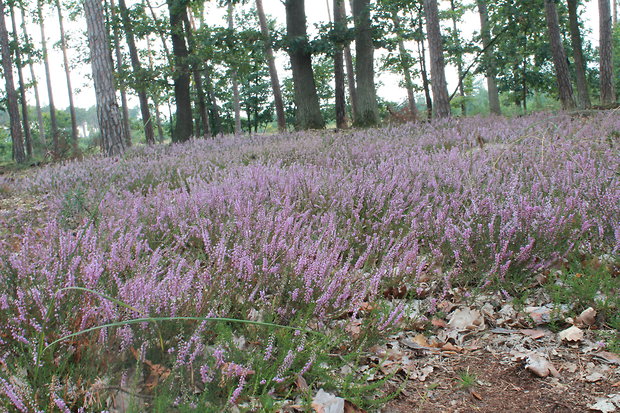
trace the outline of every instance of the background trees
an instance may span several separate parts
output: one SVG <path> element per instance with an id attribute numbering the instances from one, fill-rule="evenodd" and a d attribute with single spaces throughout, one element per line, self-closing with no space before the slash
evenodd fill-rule
<path id="1" fill-rule="evenodd" d="M 576 90 L 578 108 L 589 108 L 592 102 L 615 106 L 614 65 L 620 65 L 613 32 L 615 2 L 599 0 L 588 9 L 600 12 L 600 54 L 583 37 L 585 4 L 579 0 L 501 0 L 490 2 L 483 0 L 340 0 L 312 3 L 313 8 L 329 9 L 329 18 L 317 25 L 308 25 L 304 0 L 288 0 L 281 6 L 268 0 L 240 1 L 227 0 L 211 1 L 167 0 L 163 8 L 151 0 L 107 0 L 104 9 L 104 27 L 117 67 L 112 71 L 114 92 L 127 97 L 124 147 L 134 143 L 155 143 L 155 127 L 159 141 L 181 142 L 194 137 L 208 138 L 223 133 L 257 133 L 294 127 L 298 129 L 376 125 L 386 121 L 420 120 L 419 110 L 433 111 L 437 117 L 484 113 L 511 114 L 559 106 L 571 109 L 575 101 L 571 91 Z M 89 85 L 81 69 L 90 63 L 85 31 L 78 24 L 84 21 L 83 1 L 41 0 L 34 2 L 11 1 L 5 11 L 12 24 L 7 29 L 11 67 L 16 75 L 18 109 L 25 154 L 39 158 L 46 154 L 61 157 L 95 148 L 102 141 L 97 120 L 90 123 L 80 116 L 81 99 L 74 100 L 75 93 Z M 6 159 L 13 156 L 9 127 L 0 131 L 0 147 Z M 390 92 L 376 93 L 386 79 L 401 86 L 402 93 L 392 86 Z M 42 108 L 37 81 L 44 78 L 48 87 Z M 45 20 L 52 17 L 59 23 L 46 32 Z M 67 111 L 55 107 L 58 99 L 69 101 Z M 54 80 L 56 72 L 65 73 L 64 85 Z M 10 124 L 8 112 L 0 115 L 0 123 Z M 29 125 L 36 119 L 39 127 Z"/>

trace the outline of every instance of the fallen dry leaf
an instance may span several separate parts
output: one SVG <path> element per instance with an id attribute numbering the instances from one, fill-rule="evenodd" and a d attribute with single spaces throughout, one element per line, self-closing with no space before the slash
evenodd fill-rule
<path id="1" fill-rule="evenodd" d="M 472 390 L 470 390 L 470 394 L 475 398 L 478 400 L 482 401 L 483 399 L 483 397 L 478 393 Z"/>
<path id="2" fill-rule="evenodd" d="M 332 394 L 320 389 L 315 396 L 312 403 L 312 407 L 316 413 L 344 413 L 345 404 L 345 400 Z"/>
<path id="3" fill-rule="evenodd" d="M 528 336 L 536 340 L 541 338 L 545 336 L 546 335 L 546 331 L 541 329 L 523 329 L 519 331 L 521 332 L 520 333 L 526 336 Z"/>
<path id="4" fill-rule="evenodd" d="M 613 364 L 620 365 L 620 355 L 613 353 L 605 351 L 600 351 L 602 352 L 595 353 L 594 356 L 603 360 L 611 364 Z"/>
<path id="5" fill-rule="evenodd" d="M 303 376 L 299 375 L 297 375 L 295 382 L 299 390 L 300 390 L 305 393 L 306 392 L 309 390 L 309 387 L 306 381 Z"/>
<path id="6" fill-rule="evenodd" d="M 596 316 L 597 312 L 591 307 L 589 307 L 589 308 L 585 310 L 576 318 L 575 323 L 576 325 L 585 326 L 591 326 L 595 324 L 596 320 Z"/>
<path id="7" fill-rule="evenodd" d="M 537 325 L 547 324 L 551 321 L 551 317 L 552 309 L 548 307 L 526 307 L 524 310 L 530 317 L 534 322 Z"/>
<path id="8" fill-rule="evenodd" d="M 533 353 L 528 355 L 526 359 L 526 366 L 525 368 L 533 373 L 537 376 L 543 378 L 549 376 L 550 374 L 555 377 L 559 377 L 560 375 L 556 369 L 546 357 L 539 354 Z"/>
<path id="9" fill-rule="evenodd" d="M 616 407 L 615 406 L 611 401 L 603 399 L 599 399 L 595 404 L 589 406 L 589 410 L 605 413 L 611 413 L 616 411 Z"/>
<path id="10" fill-rule="evenodd" d="M 484 319 L 482 315 L 478 310 L 473 310 L 467 307 L 458 309 L 451 314 L 448 326 L 453 329 L 461 331 L 466 330 L 472 330 L 484 326 Z"/>
<path id="11" fill-rule="evenodd" d="M 431 324 L 436 327 L 441 328 L 446 328 L 448 327 L 448 323 L 447 323 L 443 320 L 438 318 L 434 318 L 431 320 Z"/>
<path id="12" fill-rule="evenodd" d="M 579 342 L 583 340 L 584 334 L 583 330 L 582 330 L 577 327 L 573 326 L 569 328 L 560 332 L 559 337 L 561 341 L 572 342 Z"/>
<path id="13" fill-rule="evenodd" d="M 344 411 L 344 413 L 366 413 L 366 411 L 365 410 L 358 407 L 352 403 L 347 400 L 345 400 Z"/>

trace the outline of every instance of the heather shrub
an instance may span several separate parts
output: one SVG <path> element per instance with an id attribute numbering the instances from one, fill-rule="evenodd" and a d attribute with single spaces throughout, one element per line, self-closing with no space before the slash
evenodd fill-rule
<path id="1" fill-rule="evenodd" d="M 10 185 L 11 190 L 46 199 L 45 217 L 33 223 L 24 211 L 16 211 L 10 218 L 19 237 L 9 236 L 0 241 L 0 330 L 0 367 L 1 403 L 22 410 L 75 408 L 103 409 L 109 389 L 145 385 L 156 367 L 161 374 L 148 390 L 149 401 L 164 411 L 171 406 L 219 411 L 237 402 L 271 405 L 287 394 L 299 373 L 311 383 L 345 387 L 334 375 L 344 358 L 351 364 L 362 349 L 398 328 L 408 318 L 407 299 L 415 298 L 422 280 L 439 280 L 440 287 L 428 300 L 437 300 L 455 284 L 511 290 L 530 284 L 538 272 L 551 268 L 577 250 L 593 255 L 620 251 L 620 157 L 606 137 L 620 126 L 620 119 L 603 114 L 587 120 L 539 114 L 524 118 L 472 118 L 341 133 L 327 131 L 246 138 L 231 138 L 133 149 L 121 159 L 96 158 L 47 167 Z M 405 287 L 405 298 L 386 296 L 386 288 Z M 47 346 L 66 335 L 93 328 L 87 332 Z M 97 293 L 65 289 L 82 286 Z M 165 317 L 191 317 L 172 321 Z"/>

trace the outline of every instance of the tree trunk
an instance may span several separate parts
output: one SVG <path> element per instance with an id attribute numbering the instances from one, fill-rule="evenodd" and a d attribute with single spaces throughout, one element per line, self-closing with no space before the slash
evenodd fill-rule
<path id="1" fill-rule="evenodd" d="M 286 10 L 287 30 L 286 38 L 289 45 L 289 49 L 295 94 L 296 114 L 296 129 L 323 129 L 325 124 L 321 113 L 312 64 L 312 57 L 309 47 L 306 29 L 306 20 L 304 0 L 286 0 L 285 5 Z"/>
<path id="2" fill-rule="evenodd" d="M 456 59 L 457 71 L 459 82 L 458 88 L 461 97 L 465 99 L 465 94 L 463 80 L 463 57 L 461 49 L 459 45 L 457 50 Z M 454 0 L 450 0 L 450 3 L 452 14 L 451 18 L 453 27 L 453 37 L 455 45 L 457 45 L 461 42 L 458 35 L 458 31 L 456 15 L 456 10 Z M 464 100 L 461 103 L 461 108 L 462 116 L 466 116 L 466 104 Z"/>
<path id="3" fill-rule="evenodd" d="M 233 97 L 234 119 L 234 131 L 235 135 L 239 135 L 242 131 L 241 124 L 241 110 L 239 89 L 238 78 L 238 74 L 236 68 L 231 67 L 232 71 L 231 74 L 231 78 L 233 90 Z M 231 32 L 234 32 L 234 9 L 232 0 L 228 0 L 228 28 Z"/>
<path id="4" fill-rule="evenodd" d="M 496 67 L 494 61 L 494 57 L 492 48 L 488 46 L 491 42 L 491 34 L 486 0 L 477 0 L 478 7 L 481 25 L 481 37 L 483 46 L 486 50 L 484 55 L 486 66 L 486 74 L 488 94 L 490 112 L 497 115 L 501 115 L 501 107 L 498 88 L 496 78 Z"/>
<path id="5" fill-rule="evenodd" d="M 276 113 L 278 128 L 281 132 L 286 130 L 286 118 L 282 95 L 273 49 L 271 45 L 271 38 L 267 21 L 264 11 L 262 0 L 256 0 L 256 6 L 262 35 L 265 47 L 265 53 L 267 60 L 276 111 Z"/>
<path id="6" fill-rule="evenodd" d="M 4 0 L 0 0 L 0 48 L 3 72 L 3 76 L 5 80 L 5 87 L 10 126 L 10 130 L 12 142 L 14 159 L 18 163 L 23 163 L 27 160 L 24 151 L 24 145 L 22 131 L 19 114 L 18 97 L 14 87 L 14 83 L 12 63 L 12 58 L 9 43 L 9 37 L 5 19 L 5 7 Z"/>
<path id="7" fill-rule="evenodd" d="M 130 59 L 136 82 L 136 91 L 138 95 L 139 102 L 145 135 L 146 143 L 150 145 L 155 144 L 155 138 L 148 101 L 146 85 L 148 81 L 142 68 L 134 37 L 131 19 L 129 13 L 125 0 L 119 0 L 120 11 L 127 44 L 129 49 Z"/>
<path id="8" fill-rule="evenodd" d="M 213 82 L 211 76 L 210 68 L 207 65 L 205 68 L 205 80 L 207 84 L 207 90 L 211 104 L 211 111 L 213 118 L 213 123 L 214 127 L 212 132 L 214 137 L 219 134 L 223 134 L 223 132 L 219 106 L 217 102 L 217 98 L 215 94 L 213 86 Z"/>
<path id="9" fill-rule="evenodd" d="M 35 75 L 34 66 L 31 59 L 29 59 L 29 69 L 31 77 L 31 82 L 33 85 L 35 98 L 35 102 L 37 114 L 37 118 L 39 129 L 39 137 L 40 141 L 44 146 L 46 143 L 45 130 L 44 126 L 38 85 L 38 81 Z M 21 24 L 22 31 L 25 38 L 28 39 L 29 37 L 27 32 L 27 28 L 24 10 L 21 6 L 20 8 Z"/>
<path id="10" fill-rule="evenodd" d="M 184 142 L 190 139 L 193 133 L 193 125 L 190 88 L 190 72 L 188 62 L 188 52 L 185 40 L 185 34 L 183 28 L 183 15 L 185 8 L 185 2 L 178 0 L 167 0 L 170 17 L 172 46 L 175 63 L 174 74 L 174 92 L 176 103 L 176 123 L 174 133 L 172 137 L 173 142 Z"/>
<path id="11" fill-rule="evenodd" d="M 336 125 L 338 129 L 343 129 L 347 127 L 346 118 L 345 78 L 344 65 L 344 53 L 343 42 L 338 38 L 335 45 L 334 62 L 335 96 Z M 334 0 L 333 4 L 334 12 L 334 29 L 336 33 L 336 37 L 341 37 L 346 29 L 346 18 L 343 0 Z"/>
<path id="12" fill-rule="evenodd" d="M 15 52 L 15 61 L 18 73 L 18 80 L 20 91 L 20 99 L 22 110 L 22 119 L 23 129 L 26 147 L 26 154 L 28 158 L 31 158 L 33 153 L 31 132 L 30 128 L 28 112 L 28 106 L 26 96 L 26 92 L 21 55 L 21 51 L 19 45 L 19 39 L 14 10 L 14 6 L 10 6 L 10 14 L 15 45 L 16 45 Z"/>
<path id="13" fill-rule="evenodd" d="M 370 0 L 353 0 L 353 13 L 356 31 L 355 39 L 356 49 L 356 60 L 355 68 L 357 84 L 357 113 L 355 117 L 355 125 L 359 127 L 365 127 L 374 126 L 379 123 L 379 115 L 374 78 L 374 46 L 372 38 L 372 30 L 370 16 Z"/>
<path id="14" fill-rule="evenodd" d="M 423 30 L 423 23 L 421 13 L 418 18 L 419 24 L 420 35 L 416 41 L 418 50 L 418 59 L 420 63 L 420 67 L 424 90 L 427 109 L 427 118 L 428 120 L 432 119 L 433 106 L 430 89 L 430 83 L 428 77 L 428 73 L 426 63 L 426 59 L 425 48 L 423 42 L 424 35 Z"/>
<path id="15" fill-rule="evenodd" d="M 124 68 L 123 57 L 120 44 L 121 38 L 116 16 L 116 6 L 114 0 L 110 0 L 110 12 L 112 29 L 114 40 L 114 46 L 118 77 L 118 87 L 120 91 L 121 101 L 124 139 L 126 147 L 131 147 L 132 143 L 131 138 L 130 118 L 127 100 L 126 85 L 126 76 Z"/>
<path id="16" fill-rule="evenodd" d="M 601 104 L 608 105 L 615 103 L 616 99 L 613 64 L 613 45 L 611 20 L 610 0 L 598 0 L 600 25 L 599 31 L 600 33 L 600 74 Z"/>
<path id="17" fill-rule="evenodd" d="M 583 54 L 582 41 L 578 19 L 578 14 L 577 10 L 578 4 L 578 0 L 568 0 L 568 5 L 570 32 L 573 52 L 573 56 L 575 64 L 577 90 L 578 94 L 578 105 L 580 109 L 587 109 L 591 107 L 591 103 L 589 94 L 589 90 L 586 75 L 586 62 Z"/>
<path id="18" fill-rule="evenodd" d="M 152 97 L 153 101 L 156 119 L 156 123 L 158 132 L 158 138 L 160 143 L 163 143 L 165 139 L 162 125 L 161 120 L 161 116 L 159 102 L 160 102 L 159 97 L 155 91 Z M 149 70 L 152 72 L 154 65 L 152 53 L 150 37 L 146 35 L 146 40 L 148 56 L 149 64 Z"/>
<path id="19" fill-rule="evenodd" d="M 197 101 L 201 122 L 201 130 L 198 128 L 197 132 L 198 136 L 202 130 L 202 137 L 205 139 L 210 138 L 211 132 L 208 110 L 206 104 L 206 99 L 203 86 L 202 77 L 198 65 L 194 64 L 191 69 L 196 91 Z M 193 34 L 194 29 L 186 7 L 183 17 L 189 48 L 189 54 L 192 55 L 196 49 Z"/>
<path id="20" fill-rule="evenodd" d="M 428 38 L 431 67 L 431 74 L 434 108 L 434 117 L 441 118 L 450 117 L 450 104 L 445 74 L 445 68 L 443 52 L 443 44 L 441 36 L 438 11 L 437 0 L 424 0 L 424 8 L 426 15 L 427 36 Z"/>
<path id="21" fill-rule="evenodd" d="M 109 156 L 121 155 L 125 149 L 123 137 L 123 126 L 120 111 L 116 99 L 113 76 L 113 66 L 109 53 L 110 47 L 104 20 L 103 8 L 100 0 L 83 0 L 85 15 L 87 23 L 87 28 L 93 79 L 97 104 L 97 113 L 101 134 L 102 143 L 105 153 Z"/>
<path id="22" fill-rule="evenodd" d="M 355 114 L 357 111 L 357 95 L 356 84 L 353 61 L 350 45 L 351 44 L 347 44 L 344 48 L 344 52 L 346 71 L 347 81 L 347 85 L 349 93 L 349 101 L 351 108 L 351 114 L 353 123 L 355 118 Z"/>
<path id="23" fill-rule="evenodd" d="M 558 14 L 554 0 L 545 0 L 545 12 L 549 38 L 554 64 L 561 103 L 564 110 L 570 110 L 575 108 L 573 93 L 566 56 L 560 33 Z"/>
<path id="24" fill-rule="evenodd" d="M 617 20 L 618 14 L 617 10 L 618 0 L 612 0 L 613 4 L 612 15 L 612 23 L 614 30 L 617 26 Z"/>
<path id="25" fill-rule="evenodd" d="M 70 67 L 67 52 L 67 43 L 64 28 L 64 24 L 60 0 L 56 0 L 55 5 L 57 9 L 60 34 L 60 43 L 63 55 L 63 61 L 68 92 L 69 106 L 71 120 L 72 142 L 72 148 L 74 156 L 77 156 L 79 152 L 78 141 L 79 135 L 76 112 L 74 104 Z"/>
<path id="26" fill-rule="evenodd" d="M 45 71 L 49 105 L 50 118 L 52 137 L 54 156 L 60 156 L 59 136 L 59 132 L 57 123 L 56 112 L 53 96 L 52 83 L 48 55 L 47 42 L 45 34 L 45 29 L 42 9 L 43 7 L 43 0 L 38 0 L 37 5 L 37 11 L 41 35 L 41 48 Z"/>
<path id="27" fill-rule="evenodd" d="M 400 19 L 397 12 L 393 10 L 392 17 L 398 41 L 400 60 L 405 80 L 405 84 L 408 96 L 408 105 L 411 116 L 414 121 L 418 119 L 419 116 L 415 99 L 414 88 L 410 69 L 411 65 L 410 61 L 411 58 L 405 47 Z"/>

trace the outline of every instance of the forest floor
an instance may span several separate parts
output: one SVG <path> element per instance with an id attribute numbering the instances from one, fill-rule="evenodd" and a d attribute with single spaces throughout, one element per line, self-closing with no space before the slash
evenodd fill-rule
<path id="1" fill-rule="evenodd" d="M 24 411 L 72 411 L 86 405 L 86 411 L 135 412 L 403 413 L 412 412 L 620 412 L 620 257 L 586 248 L 601 230 L 555 211 L 583 197 L 581 209 L 611 228 L 617 221 L 617 177 L 605 169 L 619 161 L 611 138 L 597 131 L 598 124 L 561 119 L 529 139 L 523 131 L 510 139 L 495 136 L 496 123 L 458 125 L 420 131 L 422 143 L 411 140 L 408 129 L 386 130 L 392 137 L 321 135 L 302 136 L 304 144 L 287 136 L 269 143 L 190 143 L 193 147 L 143 148 L 120 162 L 99 159 L 65 166 L 23 169 L 0 168 L 0 315 L 0 413 L 27 405 Z M 513 271 L 510 282 L 487 286 L 481 282 L 482 274 L 494 274 L 487 247 L 497 241 L 494 232 L 480 241 L 473 259 L 458 241 L 441 254 L 430 249 L 410 260 L 407 254 L 426 247 L 402 229 L 417 223 L 421 239 L 435 237 L 438 247 L 455 233 L 443 232 L 451 223 L 435 224 L 445 209 L 466 229 L 492 228 L 496 218 L 518 211 L 524 235 L 510 242 L 514 261 L 533 245 L 532 265 L 552 256 L 551 264 L 534 271 Z M 309 305 L 293 294 L 299 275 L 295 273 L 283 294 L 268 267 L 256 266 L 255 280 L 265 283 L 264 309 L 254 304 L 255 286 L 232 276 L 214 295 L 199 295 L 207 282 L 185 262 L 196 262 L 224 280 L 227 274 L 240 274 L 238 250 L 247 247 L 253 261 L 266 254 L 263 246 L 273 242 L 274 262 L 290 269 L 298 265 L 297 256 L 316 262 L 306 273 L 314 274 L 325 261 L 334 260 L 338 269 L 350 264 L 332 250 L 358 248 L 356 258 L 369 260 L 364 272 L 348 268 L 346 278 L 321 280 Z M 135 317 L 139 307 L 151 317 L 212 315 L 194 304 L 203 301 L 224 316 L 259 323 L 277 304 L 306 314 L 268 317 L 290 330 L 270 330 L 243 324 L 158 323 L 151 329 L 116 325 L 109 329 L 109 338 L 97 332 L 63 339 L 46 353 L 37 342 L 50 343 L 65 334 Z M 379 264 L 390 252 L 402 259 L 385 265 L 389 272 L 375 291 L 317 321 L 311 306 L 332 288 L 362 282 Z M 546 247 L 567 234 L 582 234 L 584 228 L 595 228 L 580 248 L 566 247 L 570 254 L 547 255 Z M 59 292 L 88 285 L 100 263 L 103 275 L 93 295 Z M 517 197 L 536 192 L 528 186 L 537 167 L 541 183 L 554 182 L 528 203 Z M 473 227 L 468 207 L 482 214 L 493 193 L 497 210 Z M 444 256 L 459 248 L 472 267 L 462 272 Z M 223 269 L 208 259 L 227 246 L 217 236 L 237 246 L 220 255 L 231 259 Z M 433 213 L 399 209 L 399 203 L 415 206 L 432 199 Z M 379 240 L 394 239 L 375 251 L 365 237 L 372 227 Z M 211 236 L 180 237 L 199 224 L 209 228 Z M 549 145 L 557 128 L 559 136 L 572 134 L 579 137 L 562 145 Z M 51 327 L 41 329 L 50 302 L 57 306 Z M 473 128 L 486 135 L 481 148 L 464 132 Z M 581 153 L 588 153 L 603 173 L 585 168 Z M 348 245 L 332 244 L 333 221 Z M 546 227 L 563 222 L 569 230 L 549 236 Z M 438 166 L 411 176 L 404 175 L 420 163 Z M 600 136 L 591 152 L 579 134 Z M 190 352 L 206 354 L 201 364 L 183 361 Z M 196 219 L 199 204 L 201 217 L 231 224 L 231 228 Z M 300 330 L 300 325 L 325 335 L 334 343 Z M 33 368 L 32 355 L 42 356 L 44 368 Z M 434 194 L 432 198 L 406 198 L 417 191 Z M 570 179 L 553 181 L 565 165 Z M 466 173 L 454 183 L 448 181 L 459 167 Z M 527 131 L 540 126 L 535 119 L 524 121 Z M 524 178 L 505 179 L 516 171 L 519 164 Z M 532 159 L 522 161 L 517 145 Z M 416 186 L 434 179 L 436 187 Z M 610 231 L 603 238 L 610 252 Z M 516 182 L 526 186 L 507 193 Z M 248 392 L 234 400 L 236 389 Z M 513 221 L 503 220 L 507 234 Z M 18 285 L 20 294 L 5 293 Z M 80 256 L 65 251 L 83 249 Z M 549 132 L 548 142 L 538 136 Z"/>

